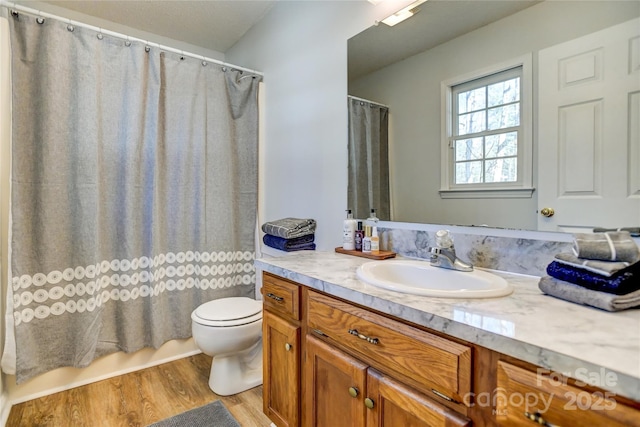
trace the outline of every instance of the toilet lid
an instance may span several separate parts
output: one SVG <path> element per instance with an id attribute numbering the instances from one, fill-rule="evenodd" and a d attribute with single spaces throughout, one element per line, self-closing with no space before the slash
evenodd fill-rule
<path id="1" fill-rule="evenodd" d="M 260 301 L 255 300 L 245 297 L 231 297 L 229 298 L 223 298 L 216 300 L 210 301 L 199 306 L 194 312 L 195 317 L 203 321 L 199 323 L 218 326 L 218 324 L 226 326 L 240 325 L 258 320 L 262 317 L 262 305 Z"/>

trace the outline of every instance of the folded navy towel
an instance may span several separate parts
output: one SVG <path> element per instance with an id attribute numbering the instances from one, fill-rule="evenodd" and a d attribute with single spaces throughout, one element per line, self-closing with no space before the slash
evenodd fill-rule
<path id="1" fill-rule="evenodd" d="M 286 239 L 268 234 L 263 235 L 264 244 L 270 247 L 284 251 L 315 250 L 316 246 L 314 242 L 314 234 L 306 235 L 298 238 L 290 239 Z"/>
<path id="2" fill-rule="evenodd" d="M 554 261 L 548 265 L 546 270 L 548 275 L 554 278 L 575 284 L 592 290 L 609 293 L 617 295 L 623 295 L 631 292 L 640 290 L 640 262 L 634 264 L 610 276 L 605 276 L 580 268 Z"/>
<path id="3" fill-rule="evenodd" d="M 314 234 L 316 227 L 316 221 L 313 219 L 284 218 L 279 220 L 267 222 L 262 225 L 262 231 L 270 235 L 280 237 L 286 239 L 290 239 L 307 235 Z"/>
<path id="4" fill-rule="evenodd" d="M 571 302 L 594 307 L 609 311 L 618 311 L 640 306 L 640 291 L 636 291 L 623 295 L 616 295 L 587 289 L 581 286 L 547 276 L 540 278 L 539 285 L 539 289 L 545 293 L 551 296 Z"/>
<path id="5" fill-rule="evenodd" d="M 608 232 L 587 234 L 589 233 L 574 233 L 573 252 L 577 257 L 596 260 L 611 261 L 620 261 L 634 263 L 640 260 L 640 249 L 633 239 L 628 231 L 612 231 Z"/>

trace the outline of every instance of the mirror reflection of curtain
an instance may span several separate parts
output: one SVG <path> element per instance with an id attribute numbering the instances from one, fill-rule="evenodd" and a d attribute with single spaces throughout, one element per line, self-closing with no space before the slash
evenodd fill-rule
<path id="1" fill-rule="evenodd" d="M 389 111 L 387 107 L 350 96 L 348 100 L 349 121 L 348 162 L 348 208 L 352 210 L 355 218 L 368 218 L 371 208 L 375 208 L 378 217 L 382 220 L 390 220 L 389 174 L 388 149 L 388 117 Z"/>

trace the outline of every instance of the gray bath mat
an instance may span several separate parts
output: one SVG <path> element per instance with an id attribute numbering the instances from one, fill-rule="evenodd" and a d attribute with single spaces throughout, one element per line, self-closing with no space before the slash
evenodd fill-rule
<path id="1" fill-rule="evenodd" d="M 150 425 L 149 427 L 241 427 L 229 412 L 222 402 L 218 400 L 200 407 L 188 411 Z"/>

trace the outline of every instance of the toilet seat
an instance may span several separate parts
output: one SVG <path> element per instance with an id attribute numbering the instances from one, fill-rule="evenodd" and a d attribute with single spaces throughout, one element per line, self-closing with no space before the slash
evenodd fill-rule
<path id="1" fill-rule="evenodd" d="M 228 327 L 244 325 L 258 321 L 262 319 L 262 302 L 245 297 L 231 297 L 210 301 L 201 305 L 194 310 L 192 314 L 192 320 L 202 325 L 217 327 Z"/>

